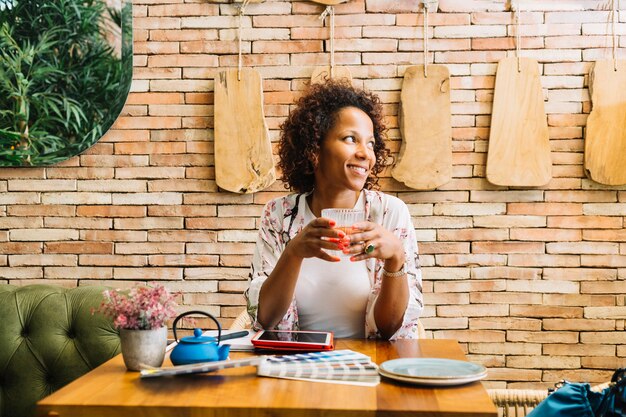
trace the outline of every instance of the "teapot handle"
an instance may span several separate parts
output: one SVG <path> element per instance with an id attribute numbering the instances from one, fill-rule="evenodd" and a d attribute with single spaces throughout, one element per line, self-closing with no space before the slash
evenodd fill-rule
<path id="1" fill-rule="evenodd" d="M 221 326 L 218 320 L 212 315 L 208 313 L 201 311 L 188 311 L 177 316 L 172 325 L 174 338 L 177 344 L 179 340 L 177 336 L 177 328 L 176 326 L 179 320 L 184 317 L 189 315 L 196 314 L 203 315 L 212 319 L 216 323 L 218 331 L 217 345 L 219 345 L 221 338 Z"/>

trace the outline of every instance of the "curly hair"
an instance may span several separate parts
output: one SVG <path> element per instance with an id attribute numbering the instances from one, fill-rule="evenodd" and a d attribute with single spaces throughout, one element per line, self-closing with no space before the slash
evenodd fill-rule
<path id="1" fill-rule="evenodd" d="M 342 109 L 348 107 L 355 107 L 366 113 L 372 121 L 375 141 L 374 150 L 376 161 L 365 183 L 367 189 L 378 188 L 378 174 L 385 168 L 390 152 L 385 146 L 386 130 L 383 120 L 382 105 L 378 96 L 370 92 L 352 87 L 349 83 L 331 80 L 323 84 L 317 84 L 310 86 L 305 95 L 300 98 L 286 120 L 281 126 L 281 132 L 278 150 L 279 158 L 278 167 L 282 172 L 281 179 L 284 183 L 285 187 L 299 193 L 312 191 L 315 182 L 314 169 L 320 154 L 320 147 L 323 140 L 336 121 L 338 112 Z"/>

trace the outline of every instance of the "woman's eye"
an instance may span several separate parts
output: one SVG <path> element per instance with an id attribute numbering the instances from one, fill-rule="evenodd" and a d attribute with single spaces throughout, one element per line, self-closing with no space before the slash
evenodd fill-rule
<path id="1" fill-rule="evenodd" d="M 370 141 L 367 143 L 368 147 L 369 147 L 373 149 L 375 145 L 375 142 L 374 141 Z"/>
<path id="2" fill-rule="evenodd" d="M 355 143 L 356 141 L 356 140 L 354 136 L 347 136 L 343 139 L 347 142 L 351 143 Z"/>

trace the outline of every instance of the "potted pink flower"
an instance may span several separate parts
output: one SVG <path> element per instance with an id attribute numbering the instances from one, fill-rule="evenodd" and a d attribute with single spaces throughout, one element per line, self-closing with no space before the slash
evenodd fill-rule
<path id="1" fill-rule="evenodd" d="M 103 291 L 104 298 L 98 310 L 105 315 L 112 318 L 115 326 L 120 329 L 120 336 L 122 353 L 126 367 L 130 370 L 140 370 L 144 368 L 162 366 L 167 342 L 167 320 L 175 317 L 177 304 L 174 298 L 163 285 L 157 284 L 146 286 L 137 286 L 127 291 L 111 290 Z"/>

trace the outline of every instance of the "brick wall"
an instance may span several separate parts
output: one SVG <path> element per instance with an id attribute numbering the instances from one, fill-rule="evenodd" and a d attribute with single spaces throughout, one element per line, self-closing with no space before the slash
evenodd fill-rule
<path id="1" fill-rule="evenodd" d="M 590 107 L 587 75 L 594 59 L 611 56 L 608 37 L 610 0 L 523 0 L 523 54 L 540 61 L 554 166 L 552 182 L 539 189 L 513 190 L 489 185 L 484 176 L 496 61 L 514 52 L 514 26 L 509 2 L 502 0 L 440 0 L 438 12 L 430 16 L 434 62 L 447 65 L 451 71 L 454 179 L 436 191 L 418 192 L 405 187 L 384 173 L 383 190 L 397 195 L 410 206 L 420 245 L 426 304 L 423 322 L 433 337 L 459 339 L 472 359 L 490 367 L 489 387 L 549 386 L 559 379 L 605 381 L 614 367 L 626 365 L 626 305 L 626 234 L 624 230 L 626 187 L 604 187 L 585 178 L 582 167 L 584 126 Z M 138 281 L 159 280 L 182 294 L 183 310 L 199 308 L 221 316 L 226 325 L 242 308 L 246 279 L 262 204 L 284 192 L 280 182 L 252 196 L 218 191 L 214 179 L 213 138 L 213 77 L 218 69 L 237 65 L 236 10 L 232 4 L 181 0 L 134 0 L 135 73 L 132 90 L 122 116 L 101 141 L 85 153 L 51 168 L 0 169 L 0 282 L 22 285 L 44 281 L 66 286 L 102 284 L 125 288 Z M 397 153 L 400 143 L 396 116 L 403 73 L 408 65 L 422 63 L 421 17 L 415 0 L 353 0 L 336 8 L 336 64 L 349 66 L 357 84 L 377 92 L 383 100 L 391 129 L 389 147 Z M 244 20 L 244 64 L 256 67 L 264 78 L 265 115 L 274 141 L 278 136 L 277 128 L 308 81 L 313 66 L 327 64 L 327 32 L 318 17 L 324 8 L 307 1 L 269 1 L 248 6 Z M 626 5 L 622 1 L 619 24 L 621 57 L 626 57 Z"/>

